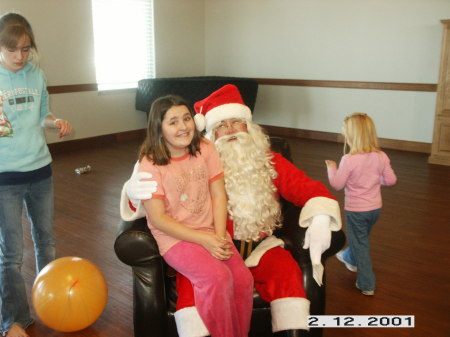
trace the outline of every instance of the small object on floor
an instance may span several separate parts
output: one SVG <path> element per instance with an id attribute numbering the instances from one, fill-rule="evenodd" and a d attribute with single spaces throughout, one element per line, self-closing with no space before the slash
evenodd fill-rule
<path id="1" fill-rule="evenodd" d="M 357 267 L 345 261 L 343 257 L 343 251 L 341 251 L 336 254 L 336 258 L 341 262 L 344 263 L 345 267 L 349 270 L 353 272 L 357 272 Z"/>
<path id="2" fill-rule="evenodd" d="M 77 168 L 75 169 L 75 173 L 79 175 L 90 172 L 92 169 L 90 165 L 85 165 L 87 166 Z"/>

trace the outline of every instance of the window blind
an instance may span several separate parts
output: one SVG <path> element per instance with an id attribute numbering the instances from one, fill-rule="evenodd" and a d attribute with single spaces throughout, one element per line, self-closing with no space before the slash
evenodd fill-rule
<path id="1" fill-rule="evenodd" d="M 154 52 L 153 17 L 153 0 L 92 0 L 93 25 L 94 33 L 96 78 L 99 90 L 104 90 L 132 88 L 137 86 L 137 80 L 155 77 Z"/>

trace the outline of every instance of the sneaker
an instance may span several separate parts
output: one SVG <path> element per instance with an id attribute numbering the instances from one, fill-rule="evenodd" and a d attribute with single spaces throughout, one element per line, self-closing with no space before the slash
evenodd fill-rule
<path id="1" fill-rule="evenodd" d="M 374 296 L 374 292 L 373 290 L 371 291 L 367 291 L 363 290 L 360 292 L 364 295 L 369 296 Z"/>
<path id="2" fill-rule="evenodd" d="M 336 254 L 336 258 L 343 263 L 344 263 L 345 267 L 349 270 L 353 272 L 357 272 L 357 267 L 345 261 L 343 257 L 343 251 L 341 251 Z"/>
<path id="3" fill-rule="evenodd" d="M 357 289 L 360 290 L 363 295 L 370 296 L 374 296 L 374 290 L 362 290 L 357 286 L 359 285 L 355 284 Z"/>

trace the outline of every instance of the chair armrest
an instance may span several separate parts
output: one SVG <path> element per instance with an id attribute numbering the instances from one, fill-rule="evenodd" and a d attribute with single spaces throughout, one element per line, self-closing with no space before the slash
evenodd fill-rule
<path id="1" fill-rule="evenodd" d="M 275 136 L 270 136 L 271 151 L 276 152 L 282 154 L 285 158 L 292 162 L 292 156 L 289 144 L 286 138 Z"/>
<path id="2" fill-rule="evenodd" d="M 119 225 L 119 230 L 115 241 L 114 248 L 117 257 L 124 263 L 132 267 L 136 266 L 140 266 L 147 263 L 153 259 L 161 259 L 157 244 L 147 225 L 147 222 L 145 218 L 141 218 L 134 221 L 128 222 L 122 220 Z"/>
<path id="3" fill-rule="evenodd" d="M 134 332 L 134 337 L 164 337 L 167 317 L 166 312 L 166 299 L 164 279 L 164 271 L 163 260 L 159 253 L 158 247 L 156 242 L 147 226 L 146 218 L 142 218 L 135 221 L 129 222 L 122 221 L 119 226 L 119 231 L 115 241 L 114 248 L 117 257 L 124 263 L 132 267 L 133 277 L 133 310 Z"/>

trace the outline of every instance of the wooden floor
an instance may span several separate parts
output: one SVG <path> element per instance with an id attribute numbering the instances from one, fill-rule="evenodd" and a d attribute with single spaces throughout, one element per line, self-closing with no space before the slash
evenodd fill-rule
<path id="1" fill-rule="evenodd" d="M 450 167 L 427 164 L 427 155 L 418 153 L 395 151 L 386 151 L 391 158 L 392 165 L 398 176 L 398 182 L 396 186 L 383 189 L 384 206 L 381 217 L 373 232 L 371 240 L 371 253 L 377 278 L 377 289 L 374 297 L 364 297 L 355 288 L 355 275 L 334 258 L 329 259 L 326 269 L 327 285 L 327 315 L 414 315 L 416 328 L 326 328 L 323 337 L 355 337 L 450 336 Z M 139 142 L 131 140 L 117 143 L 104 144 L 70 152 L 54 154 L 55 212 L 55 228 L 57 240 L 57 257 L 77 256 L 91 260 L 102 270 L 109 286 L 109 298 L 105 311 L 99 319 L 87 329 L 69 334 L 51 331 L 38 320 L 28 331 L 32 337 L 76 336 L 81 337 L 132 337 L 132 289 L 130 269 L 116 258 L 113 247 L 119 215 L 118 209 L 121 186 L 131 173 Z M 308 140 L 290 139 L 295 163 L 309 175 L 328 184 L 324 159 L 340 160 L 342 150 L 341 144 Z M 33 246 L 29 234 L 25 238 L 26 249 L 23 270 L 30 295 L 35 274 Z M 79 176 L 74 173 L 74 169 L 87 164 L 92 166 L 92 173 Z M 343 206 L 343 192 L 334 193 Z"/>

